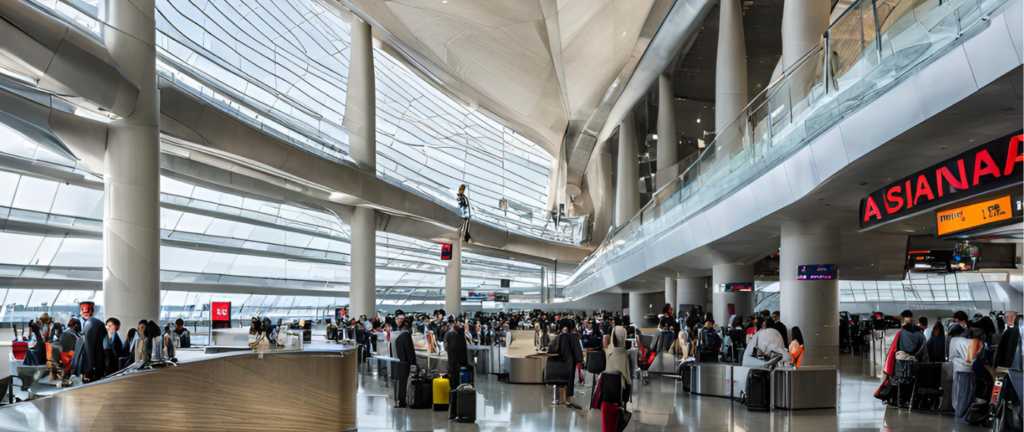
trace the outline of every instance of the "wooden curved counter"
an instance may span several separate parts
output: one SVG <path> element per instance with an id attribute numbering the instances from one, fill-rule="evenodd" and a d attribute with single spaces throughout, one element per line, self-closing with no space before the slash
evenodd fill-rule
<path id="1" fill-rule="evenodd" d="M 238 352 L 199 356 L 173 366 L 138 371 L 57 392 L 45 397 L 0 408 L 0 431 L 190 431 L 340 431 L 356 429 L 357 356 L 355 348 L 338 345 L 317 344 L 300 351 Z"/>

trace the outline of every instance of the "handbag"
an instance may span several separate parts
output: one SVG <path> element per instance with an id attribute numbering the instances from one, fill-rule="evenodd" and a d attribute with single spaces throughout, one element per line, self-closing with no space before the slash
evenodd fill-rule
<path id="1" fill-rule="evenodd" d="M 620 412 L 618 417 L 617 432 L 623 432 L 627 428 L 632 416 L 631 412 L 627 411 L 624 405 L 619 408 Z"/>

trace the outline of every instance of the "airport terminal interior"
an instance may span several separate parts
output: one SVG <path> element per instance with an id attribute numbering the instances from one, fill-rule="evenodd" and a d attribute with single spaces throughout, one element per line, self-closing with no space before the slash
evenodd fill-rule
<path id="1" fill-rule="evenodd" d="M 904 431 L 1021 432 L 1024 254 L 1024 0 L 0 0 L 0 432 L 109 431 Z"/>

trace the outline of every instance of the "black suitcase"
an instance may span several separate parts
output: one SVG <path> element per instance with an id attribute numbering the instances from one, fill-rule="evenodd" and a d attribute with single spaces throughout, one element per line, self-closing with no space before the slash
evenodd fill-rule
<path id="1" fill-rule="evenodd" d="M 749 371 L 746 384 L 746 404 L 748 411 L 769 411 L 770 371 L 763 369 L 753 369 Z"/>
<path id="2" fill-rule="evenodd" d="M 694 363 L 683 363 L 679 368 L 679 375 L 681 376 L 683 391 L 686 392 L 691 392 L 692 376 L 692 371 L 694 367 Z"/>
<path id="3" fill-rule="evenodd" d="M 591 351 L 587 353 L 586 360 L 587 373 L 598 374 L 604 372 L 606 368 L 606 356 L 604 351 Z"/>
<path id="4" fill-rule="evenodd" d="M 607 402 L 622 405 L 623 401 L 622 396 L 623 391 L 622 387 L 623 383 L 621 372 L 617 371 L 607 371 L 601 374 L 600 402 Z"/>
<path id="5" fill-rule="evenodd" d="M 465 384 L 459 386 L 455 391 L 455 399 L 451 401 L 451 405 L 456 406 L 455 420 L 461 423 L 475 423 L 476 419 L 476 393 L 475 388 L 471 385 Z"/>
<path id="6" fill-rule="evenodd" d="M 552 385 L 567 385 L 572 378 L 573 369 L 568 362 L 554 361 L 548 360 L 545 372 L 545 383 Z"/>
<path id="7" fill-rule="evenodd" d="M 421 375 L 416 375 L 411 378 L 409 382 L 409 387 L 407 393 L 408 403 L 408 407 L 412 409 L 431 409 L 433 406 L 433 396 L 432 381 Z"/>

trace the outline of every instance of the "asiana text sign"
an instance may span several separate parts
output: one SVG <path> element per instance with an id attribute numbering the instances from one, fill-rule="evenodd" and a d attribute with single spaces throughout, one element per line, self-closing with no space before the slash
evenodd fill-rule
<path id="1" fill-rule="evenodd" d="M 871 193 L 861 201 L 859 216 L 861 229 L 868 229 L 982 193 L 1020 183 L 1024 174 L 1022 151 L 1024 147 L 1022 130 L 966 151 L 957 156 L 901 179 Z"/>

